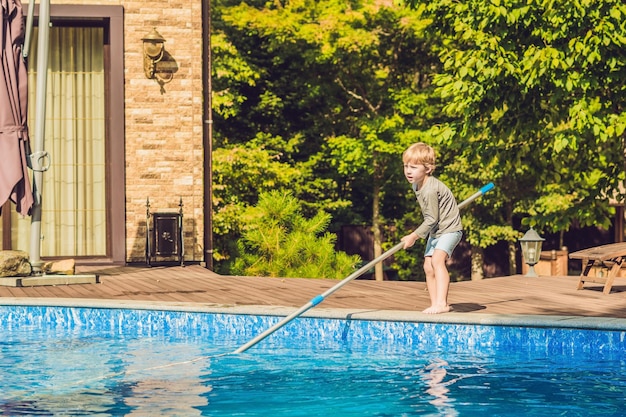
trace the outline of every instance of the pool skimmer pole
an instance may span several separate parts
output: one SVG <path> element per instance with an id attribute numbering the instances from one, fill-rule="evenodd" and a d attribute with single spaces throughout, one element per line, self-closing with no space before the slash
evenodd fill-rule
<path id="1" fill-rule="evenodd" d="M 299 309 L 254 338 L 234 351 L 232 353 L 241 353 L 258 343 L 274 332 L 282 327 L 289 322 L 322 302 L 327 297 L 351 281 L 362 275 L 373 267 L 378 263 L 386 259 L 403 248 L 405 242 L 401 242 L 396 245 L 378 257 L 368 263 L 325 292 L 315 297 Z M 457 208 L 461 209 L 479 197 L 483 195 L 494 187 L 494 183 L 489 183 L 483 187 L 477 192 L 459 204 Z"/>

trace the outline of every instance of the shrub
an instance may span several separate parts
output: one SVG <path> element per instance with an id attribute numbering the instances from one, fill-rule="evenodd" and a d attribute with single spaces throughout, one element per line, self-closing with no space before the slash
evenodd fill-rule
<path id="1" fill-rule="evenodd" d="M 302 214 L 302 204 L 287 191 L 272 191 L 268 193 L 261 193 L 258 204 L 246 210 L 244 233 L 237 245 L 239 254 L 231 269 L 231 273 L 238 275 L 257 276 L 341 279 L 349 275 L 360 261 L 360 257 L 356 255 L 351 256 L 335 249 L 336 236 L 326 231 L 331 219 L 328 213 L 321 211 L 311 218 L 305 218 Z"/>

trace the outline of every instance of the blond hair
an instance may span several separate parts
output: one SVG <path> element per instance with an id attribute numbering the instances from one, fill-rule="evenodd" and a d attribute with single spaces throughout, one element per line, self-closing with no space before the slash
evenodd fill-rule
<path id="1" fill-rule="evenodd" d="M 431 172 L 435 170 L 436 164 L 436 157 L 434 149 L 430 146 L 422 142 L 418 142 L 413 144 L 407 148 L 404 152 L 402 157 L 404 164 L 408 164 L 423 165 L 431 171 Z"/>

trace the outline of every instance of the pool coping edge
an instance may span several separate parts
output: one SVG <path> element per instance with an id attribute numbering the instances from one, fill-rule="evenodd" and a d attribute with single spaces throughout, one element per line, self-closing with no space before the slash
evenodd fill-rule
<path id="1" fill-rule="evenodd" d="M 301 317 L 332 319 L 434 323 L 472 325 L 509 326 L 553 328 L 563 328 L 618 331 L 626 331 L 626 319 L 606 317 L 551 315 L 530 315 L 450 312 L 445 314 L 432 315 L 414 311 L 394 310 L 324 308 L 320 307 L 304 312 Z M 226 304 L 124 300 L 76 299 L 2 297 L 0 301 L 0 306 L 57 307 L 148 310 L 157 310 L 238 315 L 283 316 L 291 315 L 297 308 L 282 306 L 254 305 L 232 305 Z"/>

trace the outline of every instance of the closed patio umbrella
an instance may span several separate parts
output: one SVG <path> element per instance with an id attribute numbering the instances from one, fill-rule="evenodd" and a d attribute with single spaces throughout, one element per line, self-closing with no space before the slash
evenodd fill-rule
<path id="1" fill-rule="evenodd" d="M 2 15 L 2 29 L 0 33 L 0 59 L 1 63 L 0 82 L 0 207 L 10 198 L 16 205 L 17 211 L 24 216 L 30 214 L 34 199 L 27 169 L 27 156 L 29 152 L 29 138 L 27 124 L 27 72 L 26 63 L 22 55 L 25 32 L 22 11 L 22 5 L 20 0 L 0 0 Z"/>

